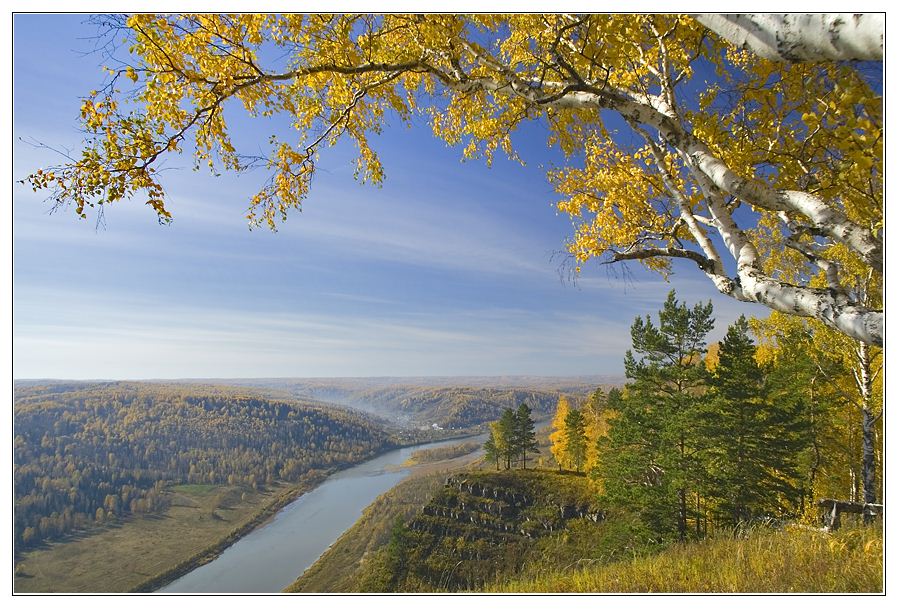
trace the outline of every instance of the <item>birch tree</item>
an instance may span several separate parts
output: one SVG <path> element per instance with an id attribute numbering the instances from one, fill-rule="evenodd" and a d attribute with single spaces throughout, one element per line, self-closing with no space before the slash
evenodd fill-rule
<path id="1" fill-rule="evenodd" d="M 569 402 L 566 396 L 562 395 L 558 399 L 556 412 L 551 425 L 553 430 L 549 435 L 550 444 L 550 450 L 558 465 L 560 473 L 563 467 L 569 464 L 567 445 L 566 420 L 568 415 L 571 410 Z"/>
<path id="2" fill-rule="evenodd" d="M 512 134 L 526 120 L 546 125 L 549 146 L 561 147 L 571 165 L 551 172 L 550 179 L 560 195 L 559 209 L 573 217 L 574 231 L 567 247 L 579 268 L 590 261 L 636 261 L 667 275 L 673 258 L 691 261 L 723 294 L 789 314 L 814 318 L 866 345 L 883 345 L 883 309 L 866 305 L 847 277 L 846 264 L 860 265 L 879 278 L 883 267 L 882 135 L 881 64 L 837 62 L 833 59 L 872 57 L 871 34 L 879 25 L 847 23 L 836 29 L 836 57 L 803 41 L 769 59 L 755 39 L 741 38 L 714 18 L 670 15 L 160 15 L 97 17 L 98 28 L 113 41 L 126 40 L 125 57 L 110 56 L 107 82 L 83 98 L 80 117 L 87 136 L 82 150 L 24 180 L 82 217 L 94 209 L 138 196 L 165 221 L 171 219 L 159 166 L 166 157 L 184 152 L 213 171 L 264 168 L 268 176 L 248 204 L 248 222 L 275 228 L 307 196 L 321 151 L 343 139 L 355 144 L 357 179 L 378 183 L 385 173 L 369 140 L 391 116 L 408 123 L 417 115 L 429 118 L 436 136 L 461 148 L 463 156 L 491 161 L 498 149 L 518 160 Z M 261 154 L 237 151 L 231 139 L 225 108 L 261 119 L 287 114 L 295 133 L 273 133 Z M 783 19 L 781 31 L 809 33 L 802 19 Z"/>
<path id="3" fill-rule="evenodd" d="M 736 46 L 750 51 L 766 59 L 775 61 L 882 60 L 885 17 L 883 13 L 857 14 L 828 13 L 815 15 L 803 14 L 771 14 L 763 15 L 741 14 L 719 15 L 697 15 L 697 20 L 720 36 Z"/>

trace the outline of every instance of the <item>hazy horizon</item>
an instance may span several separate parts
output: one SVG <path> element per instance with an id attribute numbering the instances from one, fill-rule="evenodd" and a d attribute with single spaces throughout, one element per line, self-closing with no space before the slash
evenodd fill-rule
<path id="1" fill-rule="evenodd" d="M 158 377 L 136 378 L 71 378 L 49 377 L 33 377 L 13 378 L 14 382 L 65 382 L 69 381 L 82 382 L 118 382 L 141 381 L 169 381 L 173 382 L 190 381 L 292 381 L 364 380 L 393 381 L 398 382 L 420 380 L 479 380 L 522 379 L 535 381 L 546 380 L 581 380 L 588 381 L 615 378 L 625 379 L 623 374 L 549 375 L 509 374 L 499 374 L 495 375 L 436 375 L 414 376 L 389 375 L 373 376 L 310 376 L 256 377 Z"/>

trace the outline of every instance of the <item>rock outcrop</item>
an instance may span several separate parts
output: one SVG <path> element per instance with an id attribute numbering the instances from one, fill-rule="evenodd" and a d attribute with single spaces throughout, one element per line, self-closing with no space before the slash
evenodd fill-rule
<path id="1" fill-rule="evenodd" d="M 406 572 L 398 574 L 397 581 L 405 581 L 405 591 L 465 590 L 491 580 L 498 571 L 508 572 L 520 569 L 529 549 L 541 538 L 558 533 L 575 521 L 598 523 L 603 519 L 602 513 L 594 504 L 595 494 L 586 478 L 552 472 L 551 471 L 472 472 L 466 475 L 448 477 L 442 490 L 410 521 L 406 523 L 403 543 L 405 556 L 399 561 Z"/>

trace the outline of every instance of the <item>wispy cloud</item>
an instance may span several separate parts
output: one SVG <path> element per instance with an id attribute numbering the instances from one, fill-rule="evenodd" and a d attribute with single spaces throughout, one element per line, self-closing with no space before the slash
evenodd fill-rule
<path id="1" fill-rule="evenodd" d="M 172 227 L 155 227 L 152 215 L 136 202 L 125 203 L 107 211 L 107 226 L 98 230 L 64 212 L 50 218 L 41 213 L 20 213 L 16 223 L 16 241 L 65 243 L 78 248 L 114 249 L 133 254 L 147 254 L 163 240 L 186 257 L 197 255 L 228 257 L 232 256 L 294 263 L 307 259 L 310 250 L 323 259 L 354 259 L 364 262 L 379 261 L 414 267 L 488 276 L 541 277 L 556 280 L 558 264 L 552 261 L 552 249 L 562 244 L 522 231 L 520 227 L 486 213 L 479 215 L 468 210 L 429 207 L 419 208 L 411 201 L 384 200 L 376 195 L 357 198 L 338 193 L 309 204 L 306 213 L 295 213 L 275 236 L 260 227 L 250 236 L 240 203 L 212 194 L 203 198 L 180 199 L 171 207 L 176 219 Z M 32 195 L 17 194 L 17 205 L 41 206 Z M 221 248 L 222 241 L 238 244 L 237 248 Z"/>
<path id="2" fill-rule="evenodd" d="M 620 359 L 624 337 L 620 329 L 596 316 L 547 315 L 523 310 L 444 311 L 403 313 L 388 315 L 295 313 L 199 308 L 123 298 L 101 303 L 92 295 L 46 291 L 41 295 L 30 294 L 17 301 L 15 328 L 15 373 L 17 377 L 74 376 L 84 378 L 165 378 L 189 376 L 331 376 L 542 373 L 549 374 L 607 372 L 605 358 Z M 67 303 L 64 308 L 47 307 L 62 300 Z"/>
<path id="3" fill-rule="evenodd" d="M 409 265 L 455 270 L 476 274 L 525 275 L 554 273 L 554 267 L 539 246 L 535 247 L 534 236 L 513 223 L 496 217 L 486 210 L 480 213 L 460 206 L 421 205 L 421 201 L 388 199 L 379 192 L 353 197 L 323 188 L 316 201 L 309 204 L 303 216 L 292 220 L 290 226 L 283 230 L 294 238 L 311 242 L 366 259 L 372 258 Z"/>

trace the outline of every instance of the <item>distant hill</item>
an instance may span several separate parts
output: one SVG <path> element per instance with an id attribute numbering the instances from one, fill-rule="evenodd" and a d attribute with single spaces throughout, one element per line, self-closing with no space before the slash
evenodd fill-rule
<path id="1" fill-rule="evenodd" d="M 473 429 L 498 419 L 505 407 L 516 407 L 524 401 L 530 405 L 537 419 L 549 417 L 554 411 L 559 396 L 564 393 L 577 402 L 599 387 L 606 389 L 624 384 L 625 378 L 614 374 L 565 377 L 526 376 L 464 377 L 386 377 L 207 379 L 142 381 L 147 384 L 236 387 L 252 388 L 272 399 L 295 399 L 328 407 L 338 404 L 408 427 L 421 428 L 436 426 L 446 429 Z M 74 391 L 90 383 L 73 381 L 16 380 L 16 388 L 52 385 Z"/>
<path id="2" fill-rule="evenodd" d="M 311 392 L 331 389 L 352 392 L 395 386 L 424 387 L 442 388 L 455 387 L 552 390 L 575 393 L 603 385 L 624 385 L 625 379 L 623 375 L 590 375 L 563 377 L 528 375 L 507 375 L 505 376 L 439 376 L 417 377 L 307 377 L 229 379 L 191 379 L 190 382 L 216 383 L 235 385 L 260 386 L 274 388 L 302 388 Z"/>
<path id="3" fill-rule="evenodd" d="M 559 395 L 566 394 L 577 400 L 584 397 L 599 387 L 606 389 L 623 384 L 623 377 L 598 375 L 589 377 L 548 377 L 526 376 L 491 377 L 416 377 L 253 379 L 227 380 L 229 384 L 249 386 L 304 399 L 316 399 L 339 403 L 390 419 L 399 423 L 418 427 L 436 425 L 441 427 L 458 429 L 476 427 L 498 419 L 503 409 L 525 402 L 531 406 L 537 418 L 549 417 L 554 411 Z"/>
<path id="4" fill-rule="evenodd" d="M 27 547 L 91 525 L 135 513 L 154 512 L 164 509 L 168 484 L 218 484 L 243 485 L 256 488 L 280 481 L 295 482 L 314 469 L 328 469 L 362 461 L 396 444 L 396 437 L 377 421 L 359 412 L 307 400 L 264 398 L 252 389 L 178 384 L 115 382 L 93 383 L 37 383 L 16 384 L 14 407 L 14 455 L 15 531 L 17 548 Z"/>

